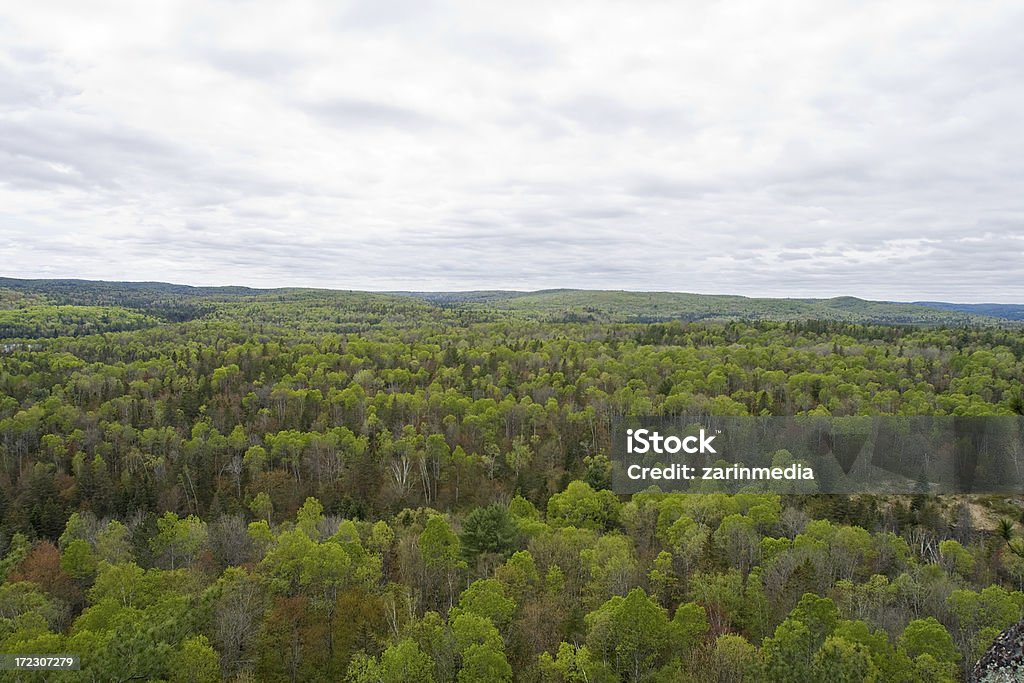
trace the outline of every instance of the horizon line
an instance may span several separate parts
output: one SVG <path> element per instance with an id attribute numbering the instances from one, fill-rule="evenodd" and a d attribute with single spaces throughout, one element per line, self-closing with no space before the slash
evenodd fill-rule
<path id="1" fill-rule="evenodd" d="M 934 303 L 976 306 L 994 305 L 1003 306 L 1024 306 L 1021 301 L 1003 302 L 988 300 L 967 302 L 944 298 L 880 299 L 869 298 L 853 294 L 781 295 L 753 295 L 733 293 L 688 291 L 684 290 L 574 287 L 544 287 L 537 289 L 520 289 L 512 287 L 483 287 L 464 289 L 369 289 L 302 285 L 285 285 L 269 287 L 237 284 L 192 284 L 159 280 L 112 280 L 77 277 L 16 277 L 0 275 L 0 288 L 3 281 L 32 282 L 56 282 L 118 285 L 162 285 L 194 289 L 243 289 L 261 292 L 269 292 L 287 290 L 301 290 L 401 295 L 410 294 L 457 294 L 492 293 L 539 294 L 553 292 L 617 292 L 635 294 L 674 294 L 713 297 L 728 297 L 748 299 L 795 300 L 805 301 L 810 300 L 821 301 L 848 298 L 869 302 L 913 305 Z"/>

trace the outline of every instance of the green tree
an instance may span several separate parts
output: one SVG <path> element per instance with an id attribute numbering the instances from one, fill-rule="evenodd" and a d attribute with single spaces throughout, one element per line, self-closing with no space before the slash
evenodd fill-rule
<path id="1" fill-rule="evenodd" d="M 297 513 L 296 527 L 311 539 L 315 541 L 320 539 L 319 525 L 324 521 L 323 510 L 323 506 L 320 501 L 313 497 L 308 497 Z"/>
<path id="2" fill-rule="evenodd" d="M 351 683 L 404 683 L 408 681 L 422 681 L 426 683 L 434 683 L 434 663 L 430 656 L 423 652 L 413 638 L 405 638 L 385 649 L 378 661 L 364 655 L 354 657 L 348 669 L 347 680 Z"/>
<path id="3" fill-rule="evenodd" d="M 460 538 L 464 558 L 473 564 L 479 555 L 483 553 L 506 554 L 513 546 L 516 536 L 516 527 L 506 507 L 498 504 L 494 504 L 475 509 L 468 514 L 463 522 L 463 528 Z"/>
<path id="4" fill-rule="evenodd" d="M 504 586 L 495 579 L 479 579 L 468 586 L 460 595 L 458 607 L 453 610 L 453 614 L 464 612 L 484 617 L 490 620 L 500 629 L 506 628 L 511 621 L 516 607 L 515 602 L 506 596 Z"/>
<path id="5" fill-rule="evenodd" d="M 513 672 L 504 654 L 499 650 L 488 644 L 476 644 L 470 646 L 463 654 L 463 663 L 457 677 L 458 683 L 511 683 Z"/>
<path id="6" fill-rule="evenodd" d="M 615 683 L 618 679 L 608 666 L 593 657 L 586 645 L 578 646 L 565 642 L 561 642 L 554 658 L 547 652 L 543 652 L 539 658 L 539 664 L 544 683 Z"/>
<path id="7" fill-rule="evenodd" d="M 569 484 L 564 492 L 551 496 L 548 502 L 548 521 L 554 525 L 561 526 L 572 526 L 597 530 L 610 529 L 618 524 L 621 505 L 613 492 L 607 490 L 595 491 L 587 484 L 581 481 L 574 481 Z"/>
<path id="8" fill-rule="evenodd" d="M 702 605 L 691 602 L 680 604 L 676 610 L 671 623 L 677 648 L 684 652 L 691 651 L 699 645 L 707 634 L 710 628 L 706 610 Z"/>
<path id="9" fill-rule="evenodd" d="M 635 681 L 643 680 L 656 668 L 665 662 L 672 640 L 672 629 L 665 610 L 652 601 L 641 588 L 634 588 L 625 597 L 615 596 L 586 617 L 588 649 L 610 666 L 615 673 L 626 680 Z"/>
<path id="10" fill-rule="evenodd" d="M 85 579 L 95 574 L 97 568 L 98 560 L 89 543 L 81 539 L 75 539 L 66 545 L 61 555 L 60 564 L 62 569 L 70 576 L 77 579 Z"/>
<path id="11" fill-rule="evenodd" d="M 157 520 L 157 534 L 150 540 L 150 545 L 154 553 L 163 558 L 172 570 L 181 565 L 190 566 L 208 536 L 206 523 L 193 514 L 181 520 L 174 512 L 167 512 Z"/>
<path id="12" fill-rule="evenodd" d="M 214 683 L 221 680 L 220 670 L 217 653 L 211 646 L 207 638 L 203 634 L 184 640 L 178 650 L 170 655 L 169 662 L 170 680 L 174 683 Z"/>
<path id="13" fill-rule="evenodd" d="M 757 683 L 765 679 L 763 663 L 758 649 L 741 636 L 733 634 L 722 634 L 715 640 L 710 659 L 710 667 L 721 683 Z"/>
<path id="14" fill-rule="evenodd" d="M 899 643 L 911 658 L 915 658 L 926 653 L 940 663 L 955 663 L 959 661 L 961 656 L 957 650 L 949 633 L 933 616 L 922 619 L 915 619 L 907 624 L 899 638 Z"/>
<path id="15" fill-rule="evenodd" d="M 497 628 L 491 620 L 485 617 L 472 613 L 453 610 L 453 615 L 449 622 L 456 647 L 460 654 L 475 645 L 489 645 L 496 649 L 502 649 L 502 638 Z"/>
<path id="16" fill-rule="evenodd" d="M 96 542 L 96 552 L 100 559 L 113 564 L 132 561 L 134 557 L 129 530 L 125 525 L 116 520 L 111 520 L 97 533 Z"/>
<path id="17" fill-rule="evenodd" d="M 768 679 L 780 683 L 803 683 L 814 679 L 812 671 L 812 657 L 817 648 L 813 635 L 807 625 L 795 619 L 786 619 L 776 629 L 773 636 L 765 639 L 762 649 Z"/>
<path id="18" fill-rule="evenodd" d="M 879 673 L 872 660 L 870 654 L 864 646 L 846 640 L 840 637 L 829 636 L 814 655 L 813 669 L 816 680 L 827 680 L 839 683 L 860 683 L 864 681 L 877 680 Z"/>
<path id="19" fill-rule="evenodd" d="M 428 519 L 423 532 L 419 535 L 418 546 L 432 585 L 440 588 L 440 592 L 447 598 L 447 607 L 454 605 L 457 577 L 466 564 L 460 559 L 461 545 L 459 539 L 444 518 L 438 515 L 433 515 Z"/>

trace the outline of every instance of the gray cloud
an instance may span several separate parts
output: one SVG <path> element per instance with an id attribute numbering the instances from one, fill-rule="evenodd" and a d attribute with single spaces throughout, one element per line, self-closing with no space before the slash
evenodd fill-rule
<path id="1" fill-rule="evenodd" d="M 687 113 L 682 110 L 657 107 L 639 107 L 615 97 L 599 93 L 583 93 L 556 108 L 559 113 L 574 124 L 586 130 L 601 134 L 625 134 L 631 131 L 648 131 L 675 139 L 684 137 L 692 131 Z"/>
<path id="2" fill-rule="evenodd" d="M 209 64 L 234 76 L 263 80 L 272 80 L 286 77 L 294 73 L 304 65 L 304 61 L 286 52 L 264 49 L 232 49 L 209 44 L 202 52 L 201 57 Z"/>
<path id="3" fill-rule="evenodd" d="M 1024 8 L 1008 0 L 970 7 L 926 2 L 797 4 L 780 13 L 772 5 L 741 0 L 686 5 L 599 3 L 577 8 L 530 2 L 501 5 L 415 1 L 240 5 L 224 0 L 179 6 L 174 12 L 148 6 L 108 13 L 74 3 L 28 3 L 0 12 L 0 263 L 8 276 L 66 276 L 268 286 L 306 285 L 379 289 L 430 289 L 596 287 L 783 296 L 851 295 L 900 300 L 1024 301 L 1024 128 L 1024 65 L 1018 46 Z"/>
<path id="4" fill-rule="evenodd" d="M 414 132 L 441 125 L 440 121 L 431 116 L 416 109 L 395 104 L 345 97 L 336 97 L 324 101 L 301 104 L 300 108 L 319 118 L 325 124 L 347 130 L 370 127 L 392 128 L 397 131 Z"/>

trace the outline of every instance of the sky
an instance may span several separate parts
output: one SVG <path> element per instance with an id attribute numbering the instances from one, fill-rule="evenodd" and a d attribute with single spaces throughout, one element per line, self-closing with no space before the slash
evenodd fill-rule
<path id="1" fill-rule="evenodd" d="M 680 291 L 797 297 L 852 295 L 871 299 L 1024 302 L 1024 3 L 1013 1 L 792 2 L 788 1 L 442 2 L 431 0 L 237 2 L 233 0 L 110 2 L 40 0 L 0 6 L 0 276 L 163 281 L 199 285 L 302 286 L 378 290 L 435 290 L 576 288 Z"/>

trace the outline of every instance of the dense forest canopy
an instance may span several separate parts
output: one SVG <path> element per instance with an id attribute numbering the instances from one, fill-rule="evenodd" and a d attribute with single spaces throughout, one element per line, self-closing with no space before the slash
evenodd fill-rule
<path id="1" fill-rule="evenodd" d="M 875 302 L 736 299 L 716 312 L 713 300 L 685 295 L 574 292 L 411 296 L 302 290 L 192 289 L 173 286 L 3 280 L 0 304 L 0 652 L 79 653 L 83 671 L 24 680 L 287 681 L 670 681 L 959 680 L 998 632 L 1022 618 L 1024 561 L 1006 541 L 1021 518 L 1021 500 L 1007 498 L 783 496 L 768 493 L 685 495 L 650 491 L 622 498 L 609 491 L 608 430 L 612 418 L 627 415 L 992 415 L 1024 413 L 1024 333 L 958 312 Z"/>

